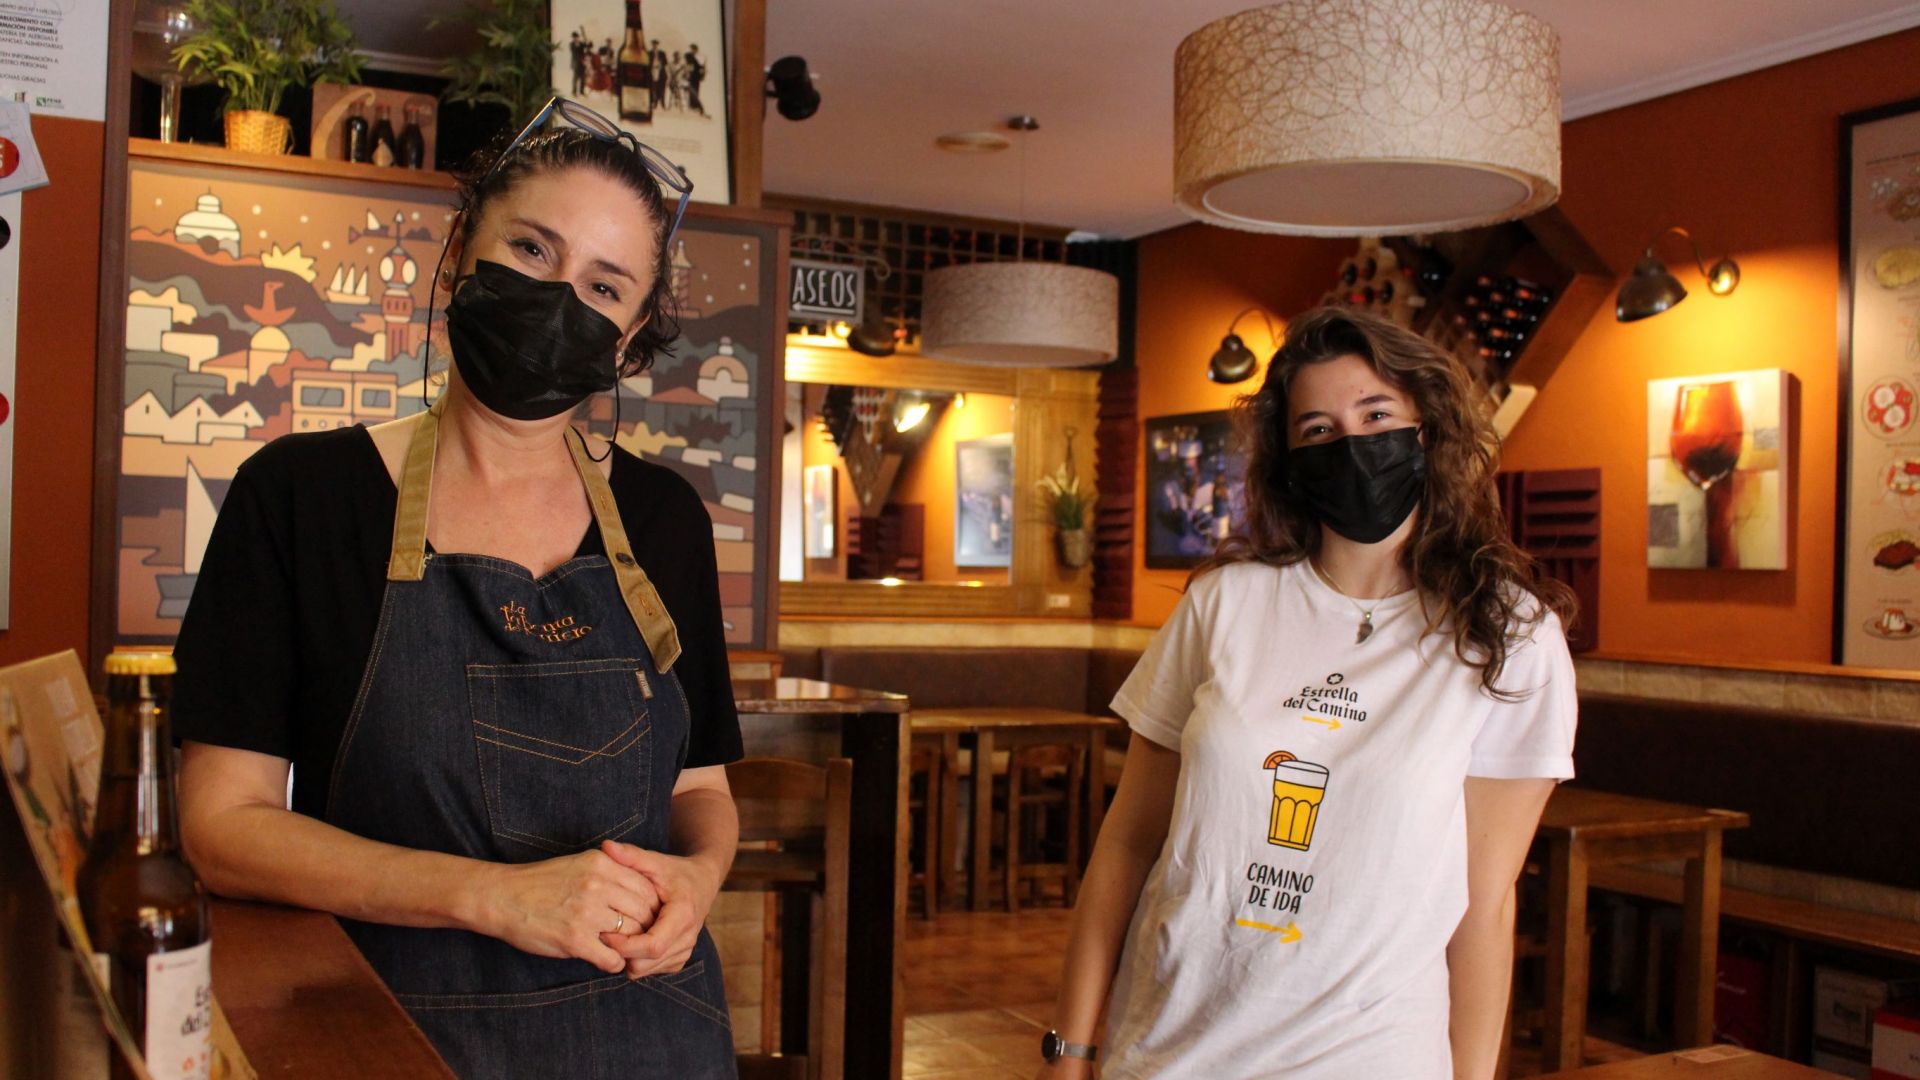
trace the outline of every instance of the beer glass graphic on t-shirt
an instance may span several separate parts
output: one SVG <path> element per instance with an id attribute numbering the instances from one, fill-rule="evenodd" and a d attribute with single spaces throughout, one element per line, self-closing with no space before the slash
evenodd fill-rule
<path id="1" fill-rule="evenodd" d="M 1322 765 L 1298 760 L 1293 754 L 1283 750 L 1269 754 L 1262 766 L 1272 771 L 1274 793 L 1270 819 L 1269 840 L 1271 844 L 1304 851 L 1309 849 L 1330 772 Z"/>

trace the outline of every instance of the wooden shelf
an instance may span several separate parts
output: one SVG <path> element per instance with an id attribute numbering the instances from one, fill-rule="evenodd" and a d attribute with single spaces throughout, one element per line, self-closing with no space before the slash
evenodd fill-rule
<path id="1" fill-rule="evenodd" d="M 129 155 L 133 159 L 157 160 L 248 169 L 329 179 L 340 179 L 392 184 L 447 191 L 453 191 L 457 183 L 451 174 L 433 170 L 420 170 L 327 160 L 298 155 L 263 155 L 232 150 L 219 146 L 185 143 L 165 143 L 152 139 L 130 138 Z"/>

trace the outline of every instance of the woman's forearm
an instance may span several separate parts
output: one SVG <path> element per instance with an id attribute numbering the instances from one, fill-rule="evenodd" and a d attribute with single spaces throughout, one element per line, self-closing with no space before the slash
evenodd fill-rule
<path id="1" fill-rule="evenodd" d="M 670 841 L 672 852 L 692 860 L 711 873 L 716 886 L 727 877 L 739 843 L 739 822 L 737 809 L 730 793 L 723 789 L 697 787 L 675 793 L 671 802 Z"/>
<path id="2" fill-rule="evenodd" d="M 1510 888 L 1501 902 L 1486 909 L 1470 908 L 1456 929 L 1447 949 L 1450 996 L 1450 1037 L 1454 1080 L 1489 1080 L 1494 1074 L 1507 1017 L 1513 965 L 1514 894 Z"/>
<path id="3" fill-rule="evenodd" d="M 1081 883 L 1071 925 L 1060 995 L 1053 1024 L 1065 1040 L 1080 1043 L 1093 1043 L 1101 1012 L 1109 993 L 1126 934 L 1145 881 L 1158 854 L 1158 847 L 1144 850 L 1129 845 L 1117 832 L 1103 829 Z"/>
<path id="4" fill-rule="evenodd" d="M 306 815 L 269 805 L 236 805 L 192 816 L 183 822 L 187 854 L 208 889 L 226 896 L 312 908 L 363 921 L 414 927 L 481 929 L 487 877 L 500 869 L 493 864 L 452 855 L 404 848 L 360 837 Z"/>

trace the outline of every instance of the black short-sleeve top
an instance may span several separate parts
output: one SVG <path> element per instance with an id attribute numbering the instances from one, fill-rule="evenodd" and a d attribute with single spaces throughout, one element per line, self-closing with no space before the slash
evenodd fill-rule
<path id="1" fill-rule="evenodd" d="M 323 816 L 335 756 L 370 654 L 383 598 L 398 496 L 384 461 L 364 426 L 284 436 L 263 447 L 238 469 L 218 516 L 176 645 L 178 663 L 172 719 L 176 738 L 274 755 L 293 762 L 293 810 Z M 730 679 L 710 517 L 695 488 L 678 474 L 615 447 L 609 483 L 633 550 L 677 626 L 684 651 L 674 667 L 690 706 L 689 768 L 725 764 L 743 753 Z M 605 554 L 598 530 L 589 526 L 577 555 Z"/>

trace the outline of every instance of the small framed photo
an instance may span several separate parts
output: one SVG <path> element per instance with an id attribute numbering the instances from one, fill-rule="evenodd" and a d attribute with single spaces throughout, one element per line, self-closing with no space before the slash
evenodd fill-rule
<path id="1" fill-rule="evenodd" d="M 835 529 L 836 525 L 837 478 L 835 467 L 831 465 L 808 466 L 804 471 L 805 538 L 804 553 L 806 558 L 833 558 L 836 553 Z"/>
<path id="2" fill-rule="evenodd" d="M 1013 437 L 1010 433 L 956 442 L 956 491 L 955 564 L 966 567 L 1010 567 L 1012 559 L 1014 519 L 1013 466 Z"/>
<path id="3" fill-rule="evenodd" d="M 1198 565 L 1214 552 L 1220 542 L 1241 528 L 1245 512 L 1244 486 L 1247 458 L 1235 440 L 1230 414 L 1222 411 L 1151 418 L 1145 422 L 1145 455 L 1147 511 L 1145 565 L 1153 569 L 1187 569 Z"/>

